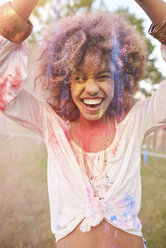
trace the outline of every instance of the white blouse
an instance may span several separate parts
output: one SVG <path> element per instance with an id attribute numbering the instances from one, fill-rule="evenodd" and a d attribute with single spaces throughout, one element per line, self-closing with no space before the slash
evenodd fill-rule
<path id="1" fill-rule="evenodd" d="M 56 242 L 70 233 L 79 223 L 81 232 L 86 232 L 90 230 L 92 226 L 98 225 L 103 219 L 115 226 L 131 234 L 142 236 L 140 220 L 138 216 L 141 202 L 141 179 L 140 175 L 141 153 L 141 146 L 144 135 L 154 129 L 166 124 L 166 82 L 161 83 L 158 89 L 153 96 L 142 101 L 137 102 L 129 112 L 123 121 L 117 124 L 115 137 L 113 143 L 106 150 L 106 166 L 103 170 L 103 163 L 104 151 L 96 153 L 85 153 L 86 159 L 93 176 L 92 180 L 89 179 L 85 171 L 81 150 L 73 141 L 69 142 L 66 135 L 69 130 L 68 125 L 66 125 L 47 103 L 41 101 L 27 91 L 23 89 L 23 84 L 27 76 L 27 54 L 28 52 L 26 42 L 19 44 L 15 44 L 0 36 L 0 110 L 7 116 L 23 126 L 39 133 L 43 139 L 47 147 L 48 155 L 48 192 L 49 196 L 52 232 L 55 234 Z"/>

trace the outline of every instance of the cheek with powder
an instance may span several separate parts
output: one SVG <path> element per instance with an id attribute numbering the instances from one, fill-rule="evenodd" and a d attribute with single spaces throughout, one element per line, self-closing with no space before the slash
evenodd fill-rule
<path id="1" fill-rule="evenodd" d="M 73 102 L 75 103 L 78 108 L 79 102 L 78 101 L 79 97 L 83 90 L 84 86 L 83 85 L 78 83 L 72 82 L 71 85 L 71 94 Z"/>

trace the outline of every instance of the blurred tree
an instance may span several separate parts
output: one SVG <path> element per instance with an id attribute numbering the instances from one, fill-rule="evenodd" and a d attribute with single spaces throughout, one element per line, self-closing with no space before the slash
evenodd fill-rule
<path id="1" fill-rule="evenodd" d="M 89 12 L 91 9 L 92 11 L 92 4 L 96 1 L 92 0 L 76 0 L 74 1 L 68 1 L 67 8 L 67 15 L 69 15 L 73 13 L 76 13 L 79 9 L 79 11 L 81 10 L 85 10 Z"/>
<path id="2" fill-rule="evenodd" d="M 57 0 L 51 1 L 53 0 L 40 0 L 38 4 L 33 13 L 36 17 L 41 18 L 40 12 L 38 11 L 40 7 L 45 8 L 48 3 L 53 11 L 53 8 L 56 14 L 56 18 L 61 18 L 70 15 L 79 11 L 88 11 L 88 12 L 92 10 L 92 5 L 97 1 L 95 0 L 69 0 L 65 1 Z M 51 21 L 49 18 L 49 22 Z M 58 14 L 57 12 L 58 9 Z"/>
<path id="3" fill-rule="evenodd" d="M 38 8 L 40 7 L 44 7 L 47 2 L 51 2 L 47 0 L 40 0 L 37 5 L 33 12 L 34 15 L 39 18 L 40 16 L 39 15 Z"/>
<path id="4" fill-rule="evenodd" d="M 29 42 L 33 42 L 40 37 L 40 32 L 43 27 L 44 26 L 57 19 L 62 18 L 75 13 L 79 11 L 84 11 L 89 12 L 93 10 L 93 4 L 95 4 L 97 0 L 68 0 L 64 1 L 58 0 L 40 0 L 31 17 L 32 21 L 34 24 L 35 30 L 29 38 Z M 103 0 L 101 0 L 102 3 Z"/>
<path id="5" fill-rule="evenodd" d="M 145 33 L 143 24 L 144 22 L 145 21 L 141 18 L 138 18 L 133 14 L 129 12 L 128 8 L 123 9 L 122 7 L 115 12 L 124 14 L 128 21 L 134 26 L 136 30 L 140 32 L 143 37 L 144 37 L 146 41 L 147 51 L 148 60 L 147 61 L 147 72 L 145 76 L 145 79 L 150 79 L 152 83 L 152 84 L 156 84 L 160 83 L 163 78 L 163 76 L 156 66 L 155 63 L 157 59 L 157 58 L 151 56 L 155 47 L 152 43 L 150 39 L 146 36 L 147 30 Z M 146 92 L 147 91 L 144 91 L 144 95 Z"/>

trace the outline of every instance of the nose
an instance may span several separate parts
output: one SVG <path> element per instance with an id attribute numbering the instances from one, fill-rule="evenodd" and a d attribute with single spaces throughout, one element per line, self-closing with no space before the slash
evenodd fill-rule
<path id="1" fill-rule="evenodd" d="M 88 80 L 87 78 L 86 84 L 86 88 L 85 89 L 87 94 L 92 95 L 90 96 L 94 96 L 98 94 L 99 90 L 98 84 L 96 83 L 95 79 L 91 78 L 89 78 Z"/>

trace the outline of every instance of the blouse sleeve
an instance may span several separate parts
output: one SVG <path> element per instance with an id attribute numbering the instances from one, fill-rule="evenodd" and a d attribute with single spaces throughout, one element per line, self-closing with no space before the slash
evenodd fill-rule
<path id="1" fill-rule="evenodd" d="M 140 125 L 142 133 L 142 136 L 147 135 L 151 132 L 154 131 L 160 127 L 166 125 L 166 81 L 162 82 L 156 92 L 149 98 L 143 101 L 142 101 L 138 104 L 138 108 L 140 108 L 141 112 L 141 123 Z"/>
<path id="2" fill-rule="evenodd" d="M 27 57 L 28 51 L 26 41 L 19 44 L 14 43 L 1 36 L 0 37 L 0 109 L 4 114 L 10 118 L 23 126 L 32 130 L 33 131 L 37 132 L 42 136 L 43 128 L 43 104 L 36 98 L 30 93 L 23 88 L 24 83 L 27 77 Z"/>
<path id="3" fill-rule="evenodd" d="M 150 97 L 145 100 L 139 102 L 138 105 L 138 112 L 140 112 L 141 118 L 140 128 L 142 136 L 147 135 L 151 132 L 154 131 L 160 127 L 166 125 L 166 81 L 163 81 L 159 86 L 156 92 Z M 162 45 L 161 48 L 161 53 L 163 57 L 163 58 L 166 62 L 166 45 Z"/>

